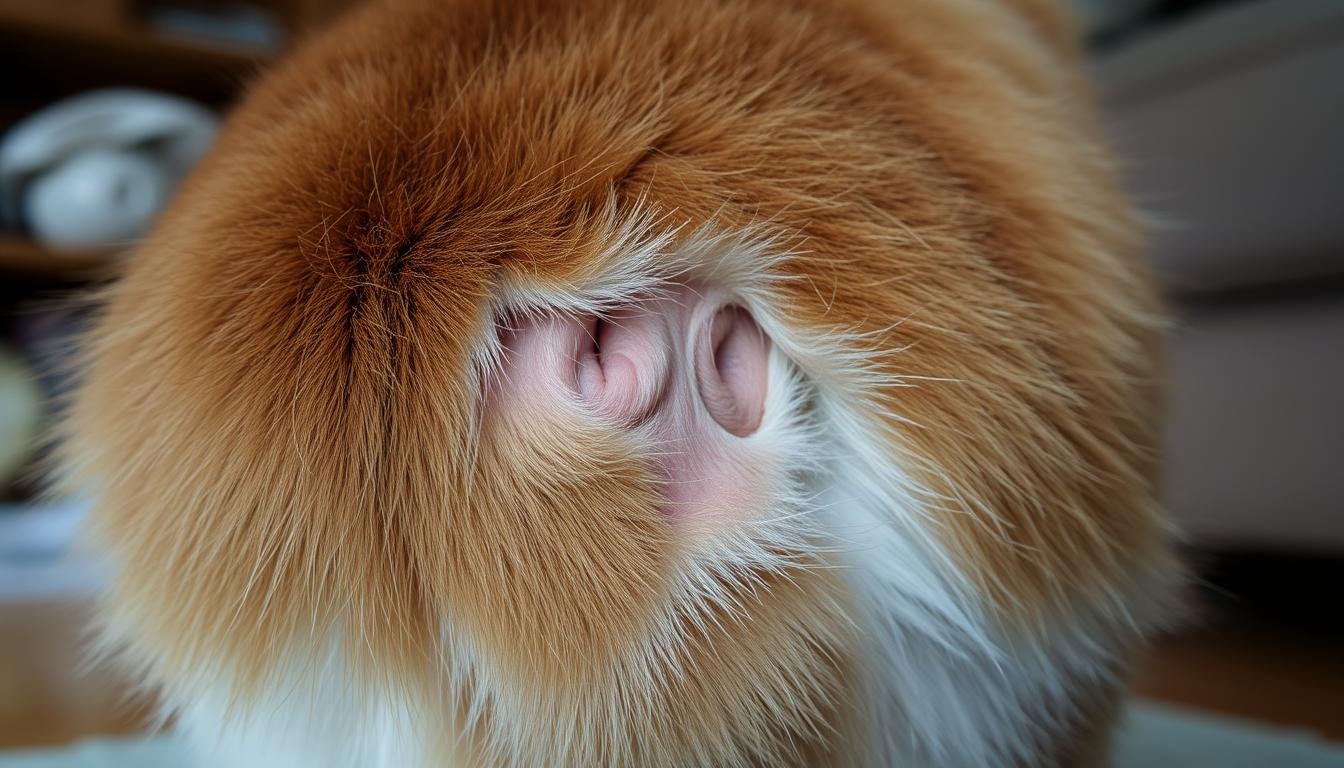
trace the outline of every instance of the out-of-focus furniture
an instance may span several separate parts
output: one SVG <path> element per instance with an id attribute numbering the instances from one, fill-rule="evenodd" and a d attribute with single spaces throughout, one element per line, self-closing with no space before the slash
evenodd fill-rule
<path id="1" fill-rule="evenodd" d="M 1126 160 L 1131 190 L 1152 219 L 1152 259 L 1177 317 L 1168 357 L 1171 392 L 1166 451 L 1168 503 L 1192 541 L 1206 546 L 1344 552 L 1344 3 L 1339 0 L 1257 0 L 1217 5 L 1143 34 L 1096 57 L 1095 68 L 1113 137 Z"/>
<path id="2" fill-rule="evenodd" d="M 124 736 L 144 732 L 153 705 L 148 695 L 135 689 L 117 667 L 106 664 L 88 667 L 90 606 L 81 600 L 21 600 L 0 599 L 0 751 L 21 747 L 56 745 L 91 736 Z"/>
<path id="3" fill-rule="evenodd" d="M 30 113 L 72 95 L 106 87 L 140 87 L 182 96 L 213 107 L 226 108 L 246 83 L 293 43 L 323 24 L 357 0 L 0 0 L 0 72 L 4 73 L 4 87 L 0 91 L 0 133 Z M 21 232 L 0 230 L 0 280 L 14 276 L 77 282 L 102 275 L 106 257 L 99 254 L 54 255 Z M 0 309 L 9 297 L 0 292 Z"/>

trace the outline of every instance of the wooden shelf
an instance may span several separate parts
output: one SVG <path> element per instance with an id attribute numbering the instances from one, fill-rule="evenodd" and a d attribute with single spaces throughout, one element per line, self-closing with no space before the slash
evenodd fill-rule
<path id="1" fill-rule="evenodd" d="M 235 69 L 257 68 L 274 58 L 268 51 L 185 37 L 164 35 L 149 27 L 132 22 L 98 21 L 67 18 L 51 13 L 36 13 L 0 4 L 0 26 L 19 34 L 56 40 L 71 45 L 92 46 L 135 53 L 136 57 L 166 60 L 188 60 Z"/>
<path id="2" fill-rule="evenodd" d="M 272 52 L 188 37 L 173 36 L 133 20 L 63 18 L 50 12 L 36 12 L 24 6 L 11 6 L 0 0 L 0 64 L 8 69 L 6 76 L 12 85 L 6 101 L 21 102 L 25 112 L 64 96 L 95 88 L 132 84 L 166 91 L 217 105 L 229 102 L 243 86 L 276 57 Z"/>
<path id="3" fill-rule="evenodd" d="M 61 279 L 92 279 L 106 272 L 115 255 L 108 253 L 55 253 L 22 236 L 11 234 L 0 234 L 0 271 L 38 277 Z"/>

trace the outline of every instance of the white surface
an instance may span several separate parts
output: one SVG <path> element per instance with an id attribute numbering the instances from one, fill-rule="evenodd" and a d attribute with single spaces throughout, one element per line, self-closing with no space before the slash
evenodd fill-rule
<path id="1" fill-rule="evenodd" d="M 1344 749 L 1317 739 L 1309 734 L 1216 718 L 1144 703 L 1132 707 L 1118 736 L 1113 764 L 1114 768 L 1171 768 L 1216 766 L 1220 768 L 1344 768 Z M 168 736 L 136 740 L 93 740 L 62 749 L 0 753 L 0 768 L 192 768 L 180 746 Z"/>
<path id="2" fill-rule="evenodd" d="M 1113 761 L 1114 768 L 1216 767 L 1221 768 L 1344 768 L 1344 748 L 1330 744 L 1306 732 L 1271 728 L 1257 724 L 1215 717 L 1144 703 L 1132 707 L 1117 738 Z"/>

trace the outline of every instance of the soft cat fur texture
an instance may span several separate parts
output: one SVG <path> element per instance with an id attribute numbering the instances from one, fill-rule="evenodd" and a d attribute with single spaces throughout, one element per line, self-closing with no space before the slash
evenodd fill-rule
<path id="1" fill-rule="evenodd" d="M 98 494 L 94 534 L 118 573 L 103 602 L 105 647 L 134 665 L 211 766 L 579 765 L 1084 765 L 1100 761 L 1129 656 L 1163 609 L 1173 568 L 1155 491 L 1157 307 L 1136 255 L 1135 229 L 1096 131 L 1067 24 L 1045 0 L 746 0 L 519 2 L 389 0 L 360 9 L 259 82 L 230 120 L 218 145 L 109 292 L 68 427 L 71 478 Z M 682 297 L 711 295 L 745 309 L 769 340 L 768 388 L 758 427 L 744 437 L 717 434 L 670 453 L 651 430 L 566 406 L 541 407 L 514 391 L 539 373 L 511 360 L 513 335 L 569 317 L 605 318 Z M 706 485 L 670 486 L 686 456 Z"/>

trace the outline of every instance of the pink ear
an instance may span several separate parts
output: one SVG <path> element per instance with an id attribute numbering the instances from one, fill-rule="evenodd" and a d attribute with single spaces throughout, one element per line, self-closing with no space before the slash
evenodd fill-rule
<path id="1" fill-rule="evenodd" d="M 605 320 L 597 321 L 592 331 L 594 346 L 593 354 L 585 356 L 581 363 L 579 382 L 581 395 L 601 413 L 616 422 L 628 425 L 642 421 L 657 404 L 666 386 L 673 349 L 665 328 L 667 319 L 639 308 L 629 308 Z"/>
<path id="2" fill-rule="evenodd" d="M 682 285 L 674 287 L 665 295 L 635 301 L 601 318 L 562 312 L 520 318 L 517 326 L 503 334 L 506 350 L 502 374 L 489 398 L 493 406 L 519 414 L 576 409 L 597 418 L 616 430 L 637 430 L 637 447 L 663 481 L 664 513 L 677 524 L 749 515 L 760 501 L 762 464 L 752 443 L 738 439 L 753 435 L 762 424 L 769 381 L 768 360 L 770 341 L 745 308 L 722 302 L 722 295 Z"/>
<path id="3" fill-rule="evenodd" d="M 718 311 L 708 329 L 699 338 L 695 352 L 696 379 L 700 397 L 706 410 L 723 429 L 739 437 L 750 435 L 759 427 L 762 418 L 767 387 L 767 369 L 768 347 L 765 335 L 747 312 L 738 307 L 728 306 Z"/>

